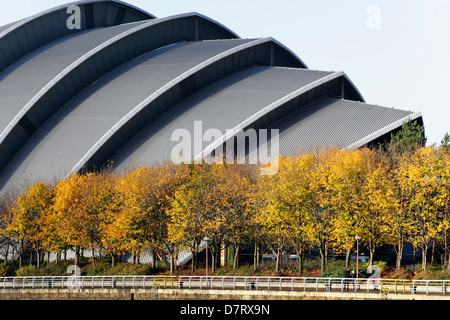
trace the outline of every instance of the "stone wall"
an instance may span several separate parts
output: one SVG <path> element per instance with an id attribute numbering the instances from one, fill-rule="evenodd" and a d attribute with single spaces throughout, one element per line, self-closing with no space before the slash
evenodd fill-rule
<path id="1" fill-rule="evenodd" d="M 388 294 L 382 297 L 379 293 L 349 292 L 313 292 L 291 291 L 274 291 L 260 290 L 256 291 L 244 290 L 212 290 L 190 289 L 159 289 L 155 291 L 151 289 L 84 289 L 80 290 L 68 289 L 0 289 L 0 300 L 378 300 L 387 298 L 389 300 L 450 300 L 450 295 L 434 295 Z"/>

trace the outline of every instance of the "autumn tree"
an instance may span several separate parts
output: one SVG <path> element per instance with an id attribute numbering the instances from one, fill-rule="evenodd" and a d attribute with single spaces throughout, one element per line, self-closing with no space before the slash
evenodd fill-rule
<path id="1" fill-rule="evenodd" d="M 156 257 L 158 253 L 163 254 L 165 249 L 170 259 L 170 269 L 172 274 L 174 267 L 176 248 L 175 244 L 169 240 L 168 233 L 169 216 L 168 212 L 171 206 L 171 202 L 178 187 L 186 182 L 187 171 L 185 166 L 179 166 L 170 163 L 151 167 L 142 166 L 130 171 L 125 172 L 117 181 L 118 199 L 120 203 L 117 207 L 118 209 L 106 233 L 106 239 L 111 242 L 116 241 L 118 250 L 130 250 L 136 257 L 139 252 L 147 248 L 151 250 L 154 268 L 156 265 Z"/>
<path id="2" fill-rule="evenodd" d="M 374 256 L 376 249 L 385 244 L 391 232 L 391 217 L 392 213 L 396 214 L 396 205 L 392 180 L 392 176 L 387 163 L 378 158 L 376 153 L 367 150 L 365 158 L 365 163 L 364 167 L 366 172 L 363 186 L 361 189 L 359 206 L 361 210 L 358 216 L 360 229 L 359 234 L 369 250 L 369 264 L 372 265 L 374 260 Z"/>
<path id="3" fill-rule="evenodd" d="M 410 157 L 403 157 L 401 161 L 400 170 L 402 188 L 409 190 L 410 196 L 410 201 L 408 209 L 414 226 L 411 230 L 410 242 L 422 249 L 422 269 L 426 271 L 427 263 L 427 256 L 428 248 L 432 240 L 435 239 L 438 233 L 438 224 L 437 205 L 436 201 L 438 181 L 433 171 L 436 153 L 433 147 L 419 149 Z"/>
<path id="4" fill-rule="evenodd" d="M 254 194 L 258 177 L 258 167 L 250 165 L 242 165 L 224 164 L 219 167 L 223 175 L 223 179 L 220 188 L 220 195 L 225 201 L 223 209 L 223 217 L 225 225 L 224 245 L 229 244 L 233 245 L 234 251 L 233 268 L 237 268 L 239 264 L 239 255 L 246 240 L 250 238 L 254 211 L 250 208 L 252 195 Z"/>
<path id="5" fill-rule="evenodd" d="M 191 164 L 186 165 L 188 168 L 188 181 L 177 189 L 172 200 L 171 207 L 168 211 L 169 217 L 168 236 L 170 242 L 174 243 L 179 247 L 190 251 L 192 255 L 192 262 L 191 267 L 193 273 L 197 266 L 197 260 L 201 245 L 205 236 L 205 227 L 208 210 L 211 210 L 211 202 L 207 203 L 211 196 L 209 191 L 213 187 L 213 183 L 209 177 L 209 165 L 205 164 Z"/>
<path id="6" fill-rule="evenodd" d="M 260 177 L 267 180 L 266 190 L 264 190 L 266 201 L 266 205 L 260 216 L 261 222 L 268 234 L 268 238 L 271 239 L 277 253 L 276 270 L 278 271 L 281 266 L 281 252 L 285 246 L 293 247 L 297 254 L 299 263 L 298 270 L 301 275 L 303 268 L 302 263 L 305 249 L 310 245 L 311 241 L 310 234 L 311 226 L 307 208 L 307 202 L 311 197 L 309 188 L 311 171 L 314 170 L 314 158 L 310 155 L 300 155 L 295 157 L 289 158 L 284 157 L 280 159 L 279 170 L 275 176 Z"/>
<path id="7" fill-rule="evenodd" d="M 21 262 L 22 252 L 21 248 L 15 240 L 14 234 L 8 227 L 12 222 L 14 215 L 12 209 L 17 196 L 12 190 L 5 190 L 0 195 L 0 249 L 1 254 L 4 258 L 4 263 L 7 264 L 10 253 L 15 250 L 19 252 L 19 264 L 21 267 Z"/>
<path id="8" fill-rule="evenodd" d="M 105 226 L 106 216 L 114 196 L 114 178 L 109 172 L 96 173 L 75 174 L 57 184 L 55 188 L 55 202 L 54 206 L 57 222 L 57 232 L 65 241 L 75 247 L 76 260 L 82 247 L 92 249 L 92 264 L 95 260 L 95 250 L 102 247 L 102 237 Z"/>
<path id="9" fill-rule="evenodd" d="M 45 229 L 45 225 L 46 217 L 51 214 L 52 207 L 54 199 L 54 189 L 52 185 L 39 181 L 39 182 L 29 185 L 26 189 L 23 195 L 19 196 L 12 208 L 13 214 L 13 219 L 8 227 L 11 232 L 17 235 L 20 240 L 28 242 L 37 255 L 37 266 L 39 267 L 44 247 L 43 243 L 47 236 Z M 30 264 L 32 260 L 30 259 Z"/>
<path id="10" fill-rule="evenodd" d="M 334 197 L 331 178 L 332 174 L 335 169 L 333 165 L 333 159 L 339 151 L 337 148 L 319 150 L 314 153 L 314 168 L 311 172 L 310 177 L 310 182 L 308 188 L 308 198 L 305 202 L 305 206 L 309 216 L 312 226 L 310 233 L 313 238 L 313 244 L 319 249 L 321 260 L 321 272 L 322 274 L 327 263 L 328 254 L 333 242 L 333 226 L 334 212 L 333 201 Z"/>
<path id="11" fill-rule="evenodd" d="M 450 235 L 448 231 L 450 227 L 450 158 L 450 136 L 448 131 L 444 136 L 441 142 L 440 146 L 438 150 L 439 154 L 439 174 L 440 178 L 439 195 L 438 201 L 441 208 L 442 214 L 442 220 L 441 229 L 444 245 L 444 261 L 448 260 L 447 265 L 450 266 L 450 243 L 449 239 Z"/>
<path id="12" fill-rule="evenodd" d="M 346 259 L 346 265 L 348 268 L 351 250 L 353 249 L 356 235 L 361 233 L 364 228 L 361 223 L 362 204 L 365 200 L 362 194 L 362 191 L 367 171 L 367 155 L 371 153 L 367 149 L 361 150 L 355 150 L 334 152 L 328 160 L 334 169 L 329 172 L 329 191 L 334 214 L 332 218 L 331 243 L 335 252 L 345 252 Z"/>

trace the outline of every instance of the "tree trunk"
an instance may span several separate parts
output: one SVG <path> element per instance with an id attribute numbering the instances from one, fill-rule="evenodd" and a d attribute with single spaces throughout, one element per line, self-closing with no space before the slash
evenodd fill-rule
<path id="1" fill-rule="evenodd" d="M 221 250 L 221 244 L 218 244 L 215 252 L 215 263 L 216 269 L 219 269 L 221 266 L 221 256 L 220 258 Z"/>
<path id="2" fill-rule="evenodd" d="M 156 258 L 156 253 L 153 249 L 152 252 L 152 267 L 153 269 L 156 268 L 156 262 L 157 256 Z"/>
<path id="3" fill-rule="evenodd" d="M 208 255 L 212 258 L 208 261 L 210 261 L 211 273 L 214 273 L 216 269 L 216 248 L 213 243 L 213 245 L 211 245 L 209 249 L 210 249 Z M 208 259 L 210 258 L 208 257 L 207 257 Z"/>
<path id="4" fill-rule="evenodd" d="M 351 250 L 346 249 L 346 253 L 345 262 L 346 269 L 350 268 L 349 267 L 350 258 Z"/>
<path id="5" fill-rule="evenodd" d="M 259 268 L 259 244 L 256 238 L 255 238 L 254 255 L 254 271 L 258 270 Z"/>
<path id="6" fill-rule="evenodd" d="M 240 250 L 239 246 L 234 246 L 234 252 L 235 250 L 234 254 L 233 269 L 238 269 L 239 265 L 239 250 Z"/>
<path id="7" fill-rule="evenodd" d="M 92 266 L 95 267 L 95 253 L 94 249 L 95 251 L 94 247 L 91 248 L 92 256 Z"/>
<path id="8" fill-rule="evenodd" d="M 325 269 L 325 259 L 324 257 L 325 255 L 321 249 L 320 251 L 320 255 L 321 259 L 320 266 L 320 270 L 321 274 L 323 274 Z"/>
<path id="9" fill-rule="evenodd" d="M 423 244 L 422 249 L 422 270 L 425 271 L 426 271 L 427 267 L 427 248 L 426 244 Z"/>
<path id="10" fill-rule="evenodd" d="M 39 249 L 36 250 L 37 260 L 37 266 L 39 269 L 40 265 L 40 253 Z"/>
<path id="11" fill-rule="evenodd" d="M 320 265 L 321 274 L 324 273 L 325 268 L 327 264 L 327 258 L 328 254 L 327 249 L 325 244 L 322 244 L 320 248 L 319 248 L 321 259 L 321 267 Z"/>
<path id="12" fill-rule="evenodd" d="M 282 251 L 281 249 L 277 249 L 276 267 L 275 271 L 278 272 L 281 270 L 281 262 L 282 254 L 281 256 Z"/>
<path id="13" fill-rule="evenodd" d="M 396 260 L 396 269 L 400 269 L 401 267 L 402 257 L 403 253 L 403 249 L 404 245 L 403 241 L 399 240 L 398 247 L 397 255 Z"/>
<path id="14" fill-rule="evenodd" d="M 449 256 L 449 261 L 448 259 L 447 269 L 450 270 L 450 254 Z"/>
<path id="15" fill-rule="evenodd" d="M 111 260 L 111 267 L 114 268 L 115 266 L 115 254 L 111 253 L 110 252 Z"/>
<path id="16" fill-rule="evenodd" d="M 170 253 L 170 275 L 173 275 L 174 271 L 174 265 L 175 261 L 173 260 L 175 260 L 174 255 L 173 253 Z"/>
<path id="17" fill-rule="evenodd" d="M 197 259 L 197 255 L 195 251 L 192 251 L 191 254 L 192 254 L 191 265 L 191 272 L 194 273 L 196 269 Z"/>
<path id="18" fill-rule="evenodd" d="M 444 256 L 442 262 L 442 266 L 445 267 L 447 260 L 448 255 L 447 242 L 447 231 L 448 230 L 444 229 L 444 233 L 443 237 L 444 243 Z"/>
<path id="19" fill-rule="evenodd" d="M 298 262 L 298 275 L 301 276 L 303 272 L 303 249 L 299 249 L 297 250 Z"/>
<path id="20" fill-rule="evenodd" d="M 373 260 L 376 249 L 375 246 L 371 245 L 369 251 L 369 266 L 373 265 Z"/>
<path id="21" fill-rule="evenodd" d="M 433 244 L 432 248 L 431 259 L 430 265 L 433 266 L 434 262 L 435 246 L 435 242 L 433 239 Z"/>

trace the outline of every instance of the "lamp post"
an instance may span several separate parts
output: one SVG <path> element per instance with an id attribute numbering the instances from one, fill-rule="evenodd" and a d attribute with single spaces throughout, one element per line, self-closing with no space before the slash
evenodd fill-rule
<path id="1" fill-rule="evenodd" d="M 357 235 L 355 235 L 355 238 L 357 242 L 357 248 L 356 265 L 357 265 L 356 278 L 357 280 L 359 277 L 359 243 L 360 237 L 357 233 Z"/>

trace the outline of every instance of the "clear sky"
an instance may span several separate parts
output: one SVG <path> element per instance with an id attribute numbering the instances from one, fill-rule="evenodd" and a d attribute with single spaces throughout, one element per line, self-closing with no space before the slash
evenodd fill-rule
<path id="1" fill-rule="evenodd" d="M 225 1 L 207 0 L 167 0 L 161 1 L 127 0 L 132 4 L 160 17 L 196 11 L 222 23 L 243 38 L 258 38 L 270 36 L 282 42 L 302 59 L 310 69 L 344 71 L 357 86 L 368 103 L 408 110 L 422 112 L 429 144 L 439 143 L 446 132 L 450 132 L 450 105 L 448 95 L 450 91 L 450 0 L 275 0 L 229 0 Z M 15 0 L 2 3 L 0 14 L 0 26 L 21 19 L 58 5 L 70 2 L 70 0 Z"/>

